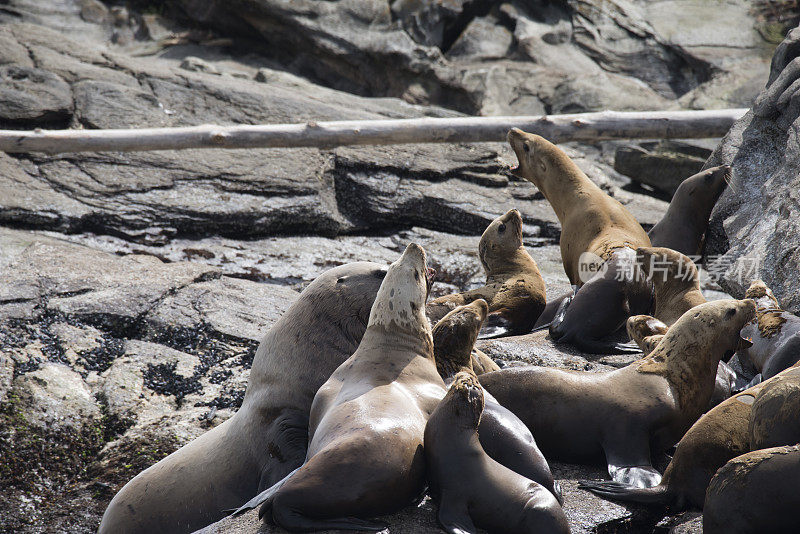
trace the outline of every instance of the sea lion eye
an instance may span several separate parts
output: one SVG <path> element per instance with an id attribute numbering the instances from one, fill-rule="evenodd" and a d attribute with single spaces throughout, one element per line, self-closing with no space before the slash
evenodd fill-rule
<path id="1" fill-rule="evenodd" d="M 523 148 L 524 152 L 529 153 L 531 149 L 530 145 L 529 143 L 525 143 L 523 146 Z"/>
<path id="2" fill-rule="evenodd" d="M 501 223 L 498 227 L 498 231 L 499 233 L 503 233 L 506 229 L 506 225 L 503 223 Z"/>

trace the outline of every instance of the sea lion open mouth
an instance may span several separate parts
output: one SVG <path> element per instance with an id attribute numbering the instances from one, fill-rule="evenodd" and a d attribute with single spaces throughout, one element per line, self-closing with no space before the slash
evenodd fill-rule
<path id="1" fill-rule="evenodd" d="M 427 290 L 426 297 L 429 296 L 433 283 L 436 274 L 436 270 L 430 267 L 426 267 L 426 286 Z"/>

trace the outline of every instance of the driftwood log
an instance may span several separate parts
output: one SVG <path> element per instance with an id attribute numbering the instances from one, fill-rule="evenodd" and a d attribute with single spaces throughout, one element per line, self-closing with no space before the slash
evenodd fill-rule
<path id="1" fill-rule="evenodd" d="M 269 148 L 314 147 L 327 148 L 345 145 L 377 145 L 415 143 L 446 143 L 504 141 L 509 128 L 516 127 L 541 135 L 554 142 L 626 139 L 706 138 L 723 136 L 738 118 L 746 113 L 746 108 L 700 111 L 602 112 L 564 115 L 532 116 L 435 118 L 317 122 L 292 124 L 219 126 L 211 125 L 169 128 L 89 130 L 36 130 L 32 131 L 0 130 L 0 151 L 59 153 L 66 152 L 141 151 L 201 148 Z"/>

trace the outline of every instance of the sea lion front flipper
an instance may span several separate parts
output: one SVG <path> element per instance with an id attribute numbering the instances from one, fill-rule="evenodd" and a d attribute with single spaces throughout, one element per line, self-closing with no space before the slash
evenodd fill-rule
<path id="1" fill-rule="evenodd" d="M 439 508 L 438 519 L 444 531 L 450 534 L 475 534 L 477 529 L 469 515 L 468 511 L 464 502 L 455 499 L 449 500 L 445 498 L 440 504 Z"/>
<path id="2" fill-rule="evenodd" d="M 621 437 L 618 441 L 604 441 L 603 446 L 607 460 L 608 472 L 613 481 L 640 488 L 656 486 L 660 483 L 662 478 L 660 473 L 652 467 L 650 457 L 649 437 L 647 433 L 643 434 L 632 432 L 630 428 L 618 428 L 608 435 Z"/>
<path id="3" fill-rule="evenodd" d="M 497 313 L 493 313 L 488 315 L 486 320 L 478 335 L 478 339 L 491 339 L 523 334 L 526 333 L 514 327 L 510 321 Z"/>
<path id="4" fill-rule="evenodd" d="M 559 305 L 551 322 L 536 328 L 534 331 L 541 330 L 548 327 L 550 335 L 553 340 L 558 341 L 562 339 L 566 335 L 566 331 L 561 327 L 568 308 L 574 297 L 574 295 L 564 297 Z"/>
<path id="5" fill-rule="evenodd" d="M 290 477 L 300 469 L 300 467 L 293 470 L 282 479 L 270 487 L 261 492 L 241 506 L 239 508 L 231 510 L 225 510 L 225 512 L 232 512 L 231 516 L 236 517 L 265 503 L 272 498 L 275 494 L 285 483 Z M 262 511 L 259 515 L 263 515 L 263 506 Z"/>

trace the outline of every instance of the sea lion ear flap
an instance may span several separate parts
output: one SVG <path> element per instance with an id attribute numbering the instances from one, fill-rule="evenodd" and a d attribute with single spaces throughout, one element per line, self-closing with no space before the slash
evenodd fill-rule
<path id="1" fill-rule="evenodd" d="M 736 348 L 736 351 L 744 350 L 749 348 L 753 346 L 753 345 L 752 341 L 748 338 L 743 337 L 740 333 L 739 342 Z"/>

